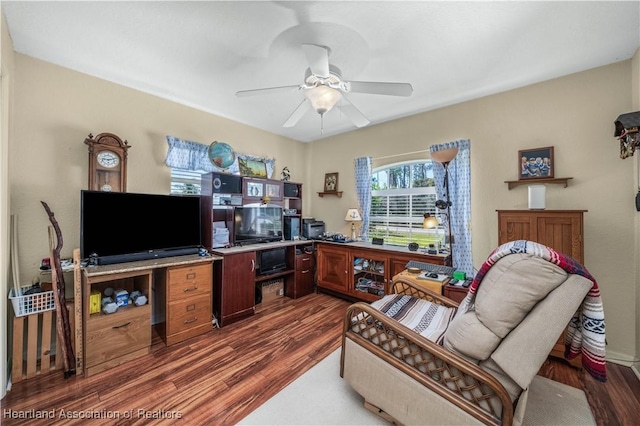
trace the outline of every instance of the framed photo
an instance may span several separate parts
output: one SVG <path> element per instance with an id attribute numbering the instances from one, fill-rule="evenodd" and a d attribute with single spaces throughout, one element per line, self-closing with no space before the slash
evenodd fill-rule
<path id="1" fill-rule="evenodd" d="M 337 192 L 338 190 L 338 173 L 327 173 L 326 175 L 325 173 L 324 188 L 324 192 Z"/>
<path id="2" fill-rule="evenodd" d="M 239 169 L 242 176 L 263 178 L 267 178 L 267 172 L 266 165 L 264 162 L 239 158 L 238 159 Z"/>
<path id="3" fill-rule="evenodd" d="M 553 178 L 555 166 L 554 161 L 554 147 L 544 147 L 542 148 L 538 148 L 523 150 L 518 151 L 519 172 L 519 180 Z"/>

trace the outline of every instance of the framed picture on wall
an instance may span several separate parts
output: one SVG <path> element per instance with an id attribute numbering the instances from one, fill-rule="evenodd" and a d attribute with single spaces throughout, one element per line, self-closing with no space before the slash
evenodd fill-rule
<path id="1" fill-rule="evenodd" d="M 537 148 L 518 151 L 519 175 L 519 180 L 550 178 L 554 178 L 554 171 L 555 167 L 554 160 L 554 147 L 543 147 L 541 148 Z"/>
<path id="2" fill-rule="evenodd" d="M 326 175 L 325 173 L 324 188 L 324 192 L 337 192 L 338 190 L 338 173 L 327 173 Z"/>
<path id="3" fill-rule="evenodd" d="M 240 173 L 242 176 L 263 178 L 267 178 L 267 172 L 266 165 L 264 162 L 246 159 L 242 158 L 238 158 Z"/>

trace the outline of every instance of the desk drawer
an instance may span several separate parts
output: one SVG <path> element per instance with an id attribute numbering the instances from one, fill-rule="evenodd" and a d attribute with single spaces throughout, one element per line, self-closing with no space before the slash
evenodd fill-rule
<path id="1" fill-rule="evenodd" d="M 88 319 L 86 330 L 86 349 L 85 362 L 87 367 L 93 366 L 134 351 L 151 346 L 151 315 L 150 304 L 140 307 L 130 306 L 118 309 L 116 313 L 107 315 L 103 314 Z"/>
<path id="2" fill-rule="evenodd" d="M 167 320 L 168 335 L 172 335 L 193 328 L 211 323 L 211 303 L 209 294 L 205 294 L 200 296 L 178 301 L 169 304 L 169 310 Z"/>
<path id="3" fill-rule="evenodd" d="M 190 298 L 211 293 L 212 269 L 212 265 L 209 263 L 200 265 L 172 268 L 167 271 L 167 281 L 169 296 L 169 302 L 171 302 L 186 298 Z"/>

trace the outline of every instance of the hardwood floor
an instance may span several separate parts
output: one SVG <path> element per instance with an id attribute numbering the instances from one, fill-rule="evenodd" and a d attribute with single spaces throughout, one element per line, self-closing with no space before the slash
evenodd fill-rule
<path id="1" fill-rule="evenodd" d="M 86 418 L 60 420 L 61 409 L 73 414 L 103 416 L 92 424 L 168 424 L 176 422 L 178 415 L 185 424 L 205 424 L 228 425 L 235 424 L 330 353 L 340 346 L 343 315 L 349 302 L 323 294 L 314 294 L 295 300 L 286 298 L 261 307 L 253 317 L 167 348 L 156 336 L 152 353 L 135 361 L 88 378 L 74 377 L 65 380 L 60 372 L 17 383 L 2 401 L 2 425 L 48 425 L 54 423 L 51 419 L 10 419 L 6 410 L 16 413 L 49 413 L 55 409 L 55 423 L 74 424 L 88 424 Z M 640 383 L 629 368 L 608 364 L 609 381 L 604 384 L 596 382 L 581 372 L 560 361 L 549 360 L 542 366 L 541 375 L 584 390 L 599 425 L 627 425 L 638 424 L 637 414 L 640 410 Z M 120 414 L 120 419 L 104 419 L 112 413 Z M 132 419 L 125 418 L 130 412 Z"/>

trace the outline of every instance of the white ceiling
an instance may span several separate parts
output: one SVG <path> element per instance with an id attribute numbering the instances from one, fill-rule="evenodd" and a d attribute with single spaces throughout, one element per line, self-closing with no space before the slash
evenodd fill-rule
<path id="1" fill-rule="evenodd" d="M 414 91 L 410 97 L 349 93 L 349 100 L 371 121 L 371 125 L 631 58 L 640 45 L 640 1 L 539 2 L 501 1 L 497 2 L 409 1 L 364 2 L 360 1 L 227 1 L 58 2 L 2 1 L 15 51 L 297 140 L 306 142 L 357 129 L 337 108 L 325 115 L 323 135 L 320 131 L 320 116 L 311 110 L 292 128 L 281 127 L 303 98 L 301 91 L 241 98 L 234 96 L 238 90 L 302 84 L 308 63 L 300 44 L 311 43 L 330 47 L 330 62 L 341 69 L 344 80 L 412 83 Z"/>

